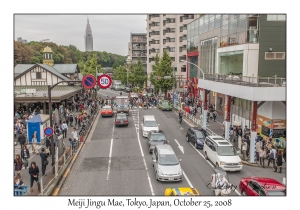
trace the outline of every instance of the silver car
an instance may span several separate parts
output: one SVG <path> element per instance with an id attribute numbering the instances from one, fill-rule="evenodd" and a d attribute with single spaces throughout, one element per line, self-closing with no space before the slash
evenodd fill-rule
<path id="1" fill-rule="evenodd" d="M 153 165 L 156 175 L 156 179 L 159 181 L 182 181 L 183 175 L 183 174 L 180 163 L 181 159 L 179 161 L 173 149 L 170 145 L 166 144 L 162 145 L 158 145 L 154 148 L 152 156 Z"/>

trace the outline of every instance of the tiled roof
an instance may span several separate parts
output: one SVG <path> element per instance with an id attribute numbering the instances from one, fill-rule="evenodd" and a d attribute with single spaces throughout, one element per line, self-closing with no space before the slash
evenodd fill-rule
<path id="1" fill-rule="evenodd" d="M 71 74 L 76 73 L 77 69 L 77 64 L 54 64 L 52 67 L 58 71 L 59 73 L 64 74 Z"/>
<path id="2" fill-rule="evenodd" d="M 46 64 L 37 64 L 46 69 L 50 72 L 63 79 L 66 81 L 71 81 L 71 79 L 63 75 L 57 71 L 57 70 L 50 66 Z"/>
<path id="3" fill-rule="evenodd" d="M 51 90 L 56 91 L 64 91 L 75 90 L 79 90 L 83 88 L 80 86 L 75 85 L 71 86 L 62 85 L 58 85 L 56 86 Z M 46 91 L 48 90 L 48 86 L 14 86 L 14 91 L 16 92 L 21 90 L 22 89 L 36 89 L 36 91 Z"/>
<path id="4" fill-rule="evenodd" d="M 14 72 L 16 75 L 16 73 L 20 74 L 27 70 L 37 64 L 17 64 L 14 68 Z"/>

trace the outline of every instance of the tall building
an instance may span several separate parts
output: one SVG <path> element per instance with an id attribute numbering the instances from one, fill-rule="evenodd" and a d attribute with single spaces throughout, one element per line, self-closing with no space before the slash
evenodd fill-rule
<path id="1" fill-rule="evenodd" d="M 286 41 L 286 15 L 282 14 L 242 14 L 240 15 L 234 14 L 205 15 L 188 24 L 187 29 L 188 46 L 187 59 L 188 63 L 187 67 L 187 87 L 191 97 L 201 95 L 204 106 L 204 116 L 207 111 L 207 104 L 215 104 L 215 108 L 220 115 L 224 115 L 226 121 L 225 130 L 226 138 L 228 138 L 229 128 L 230 125 L 241 125 L 243 129 L 246 126 L 252 130 L 251 137 L 253 143 L 257 132 L 261 133 L 265 140 L 272 136 L 274 144 L 279 142 L 285 145 L 286 137 Z M 205 127 L 205 122 L 201 127 Z M 200 69 L 195 66 L 196 64 Z"/>
<path id="2" fill-rule="evenodd" d="M 17 40 L 19 42 L 21 42 L 25 44 L 28 42 L 26 39 L 22 39 L 22 37 L 18 37 Z"/>
<path id="3" fill-rule="evenodd" d="M 138 58 L 140 58 L 142 62 L 145 73 L 147 73 L 147 32 L 145 31 L 132 31 L 130 34 L 129 50 L 128 54 L 131 58 L 132 60 L 132 64 L 137 64 L 138 62 Z"/>
<path id="4" fill-rule="evenodd" d="M 187 32 L 187 24 L 200 16 L 201 15 L 185 14 L 172 15 L 168 14 L 151 14 L 147 16 L 147 29 L 148 47 L 147 74 L 150 74 L 152 71 L 152 66 L 154 63 L 154 59 L 157 53 L 161 57 L 163 53 L 163 50 L 167 50 L 172 58 L 175 74 L 177 78 L 180 77 L 182 84 L 185 79 L 186 73 L 186 64 L 181 62 L 181 60 L 186 60 Z M 178 81 L 177 87 L 179 83 Z"/>
<path id="5" fill-rule="evenodd" d="M 84 35 L 85 41 L 85 51 L 93 51 L 93 39 L 91 27 L 89 23 L 89 19 L 87 19 L 87 24 L 85 32 L 85 37 Z"/>

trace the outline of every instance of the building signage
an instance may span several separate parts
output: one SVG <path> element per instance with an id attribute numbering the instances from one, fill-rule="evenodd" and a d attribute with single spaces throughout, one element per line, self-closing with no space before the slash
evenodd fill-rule
<path id="1" fill-rule="evenodd" d="M 22 89 L 21 88 L 20 93 L 25 94 L 32 93 L 36 93 L 36 89 Z"/>

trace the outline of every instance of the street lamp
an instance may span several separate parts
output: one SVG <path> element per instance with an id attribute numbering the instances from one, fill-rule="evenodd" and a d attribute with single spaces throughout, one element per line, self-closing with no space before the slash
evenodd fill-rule
<path id="1" fill-rule="evenodd" d="M 204 93 L 205 93 L 203 89 L 201 96 L 202 106 L 202 121 L 201 125 L 202 127 L 206 127 L 206 114 L 204 112 Z M 202 69 L 198 66 L 195 64 L 188 61 L 182 60 L 181 61 L 181 62 L 186 63 L 187 63 L 191 64 L 197 67 L 202 73 L 203 80 L 205 80 L 204 73 Z"/>

